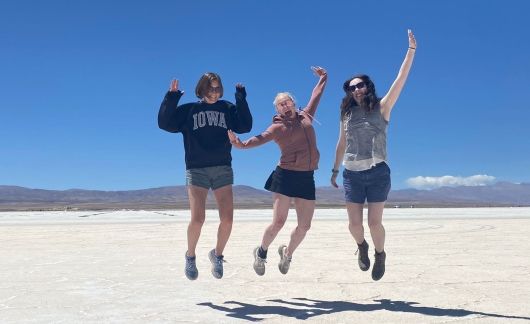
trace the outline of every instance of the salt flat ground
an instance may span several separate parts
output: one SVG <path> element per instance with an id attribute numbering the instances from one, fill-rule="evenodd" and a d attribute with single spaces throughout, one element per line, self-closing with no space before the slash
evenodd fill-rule
<path id="1" fill-rule="evenodd" d="M 346 323 L 443 323 L 450 322 L 485 323 L 530 322 L 530 208 L 471 208 L 467 209 L 387 209 L 384 216 L 387 235 L 387 272 L 380 282 L 371 281 L 370 272 L 361 272 L 357 266 L 354 243 L 347 229 L 345 209 L 317 209 L 310 232 L 294 255 L 289 274 L 281 275 L 277 268 L 277 245 L 288 241 L 290 231 L 296 226 L 294 211 L 270 249 L 266 274 L 261 278 L 252 269 L 252 249 L 259 244 L 263 231 L 271 217 L 271 210 L 237 210 L 231 238 L 225 252 L 225 275 L 221 281 L 212 277 L 207 253 L 215 244 L 217 221 L 216 211 L 208 211 L 198 248 L 199 279 L 191 283 L 183 274 L 188 211 L 18 212 L 0 212 L 0 323 L 223 323 L 259 321 L 274 323 L 285 322 Z"/>

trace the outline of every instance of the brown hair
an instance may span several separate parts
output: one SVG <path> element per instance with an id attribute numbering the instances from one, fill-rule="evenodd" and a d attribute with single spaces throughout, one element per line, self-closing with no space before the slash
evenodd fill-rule
<path id="1" fill-rule="evenodd" d="M 361 74 L 352 77 L 347 80 L 343 83 L 343 88 L 345 95 L 342 100 L 340 108 L 341 112 L 341 120 L 345 120 L 343 119 L 350 114 L 352 109 L 358 105 L 354 99 L 352 93 L 349 89 L 349 85 L 352 80 L 358 78 L 362 80 L 366 85 L 367 89 L 367 93 L 362 103 L 361 102 L 361 107 L 367 111 L 373 110 L 377 104 L 379 104 L 380 100 L 377 96 L 374 84 L 368 75 Z"/>
<path id="2" fill-rule="evenodd" d="M 208 91 L 211 86 L 212 81 L 216 81 L 219 83 L 220 91 L 220 97 L 224 96 L 223 95 L 223 88 L 220 76 L 218 74 L 211 72 L 207 72 L 200 78 L 196 86 L 195 91 L 196 96 L 200 99 L 204 98 L 205 95 Z"/>

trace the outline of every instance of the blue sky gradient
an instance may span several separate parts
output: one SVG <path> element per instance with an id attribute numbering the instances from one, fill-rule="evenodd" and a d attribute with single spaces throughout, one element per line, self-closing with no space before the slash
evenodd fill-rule
<path id="1" fill-rule="evenodd" d="M 341 85 L 350 76 L 361 72 L 372 76 L 379 96 L 383 96 L 395 78 L 408 47 L 407 28 L 412 28 L 418 43 L 418 50 L 406 85 L 393 111 L 388 134 L 388 153 L 394 189 L 407 188 L 414 177 L 466 177 L 484 175 L 497 181 L 530 182 L 529 103 L 524 99 L 530 88 L 530 2 L 524 1 L 340 1 L 154 1 L 51 1 L 22 1 L 3 3 L 0 12 L 0 32 L 3 45 L 0 54 L 0 184 L 50 189 L 78 188 L 108 190 L 134 189 L 185 184 L 182 136 L 164 132 L 157 127 L 158 108 L 171 79 L 178 78 L 185 94 L 180 103 L 194 101 L 194 86 L 203 72 L 212 71 L 221 75 L 225 89 L 224 99 L 233 101 L 234 86 L 238 81 L 245 84 L 255 124 L 251 133 L 240 136 L 243 140 L 259 133 L 269 125 L 274 112 L 272 101 L 278 91 L 291 91 L 301 107 L 306 104 L 317 79 L 311 72 L 310 65 L 320 65 L 328 70 L 329 82 L 316 115 L 322 125 L 315 124 L 321 157 L 320 168 L 315 174 L 317 185 L 328 186 L 338 133 L 340 101 L 343 95 Z M 236 183 L 261 188 L 279 159 L 279 150 L 273 142 L 250 150 L 232 150 Z"/>

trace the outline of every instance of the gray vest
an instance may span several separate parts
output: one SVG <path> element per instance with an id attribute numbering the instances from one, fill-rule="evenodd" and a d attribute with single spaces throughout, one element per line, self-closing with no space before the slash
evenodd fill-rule
<path id="1" fill-rule="evenodd" d="M 365 170 L 371 168 L 374 164 L 387 160 L 386 143 L 386 139 L 388 123 L 383 117 L 381 113 L 380 105 L 378 105 L 370 112 L 366 112 L 364 108 L 357 106 L 353 108 L 351 114 L 345 118 L 343 122 L 346 138 L 346 148 L 343 163 L 346 168 L 355 171 Z"/>

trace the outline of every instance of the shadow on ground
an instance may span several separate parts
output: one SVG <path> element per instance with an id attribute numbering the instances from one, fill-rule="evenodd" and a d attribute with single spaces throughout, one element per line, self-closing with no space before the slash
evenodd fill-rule
<path id="1" fill-rule="evenodd" d="M 252 321 L 260 321 L 266 319 L 258 317 L 260 315 L 279 315 L 302 320 L 322 315 L 353 311 L 362 312 L 385 310 L 400 313 L 414 313 L 427 316 L 448 317 L 463 317 L 471 315 L 475 315 L 481 317 L 489 317 L 507 319 L 515 319 L 530 320 L 530 317 L 516 316 L 473 311 L 464 309 L 457 309 L 421 306 L 418 302 L 395 301 L 387 299 L 382 299 L 374 300 L 375 303 L 365 304 L 343 301 L 327 301 L 302 298 L 293 298 L 292 301 L 277 299 L 266 300 L 276 305 L 266 306 L 255 305 L 236 301 L 227 301 L 220 305 L 216 305 L 210 302 L 199 303 L 198 305 L 207 306 L 219 311 L 225 312 L 227 316 Z M 233 305 L 232 309 L 222 305 Z"/>

